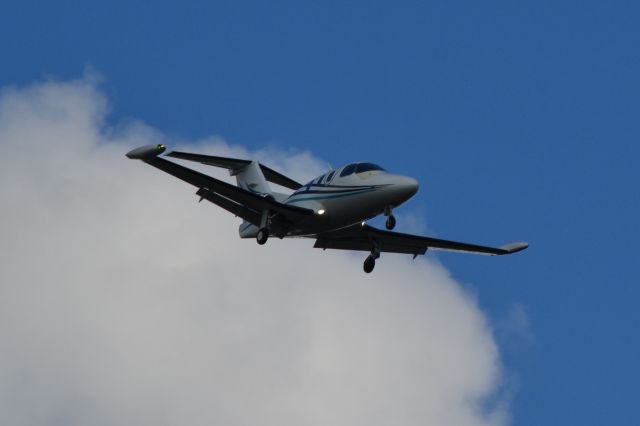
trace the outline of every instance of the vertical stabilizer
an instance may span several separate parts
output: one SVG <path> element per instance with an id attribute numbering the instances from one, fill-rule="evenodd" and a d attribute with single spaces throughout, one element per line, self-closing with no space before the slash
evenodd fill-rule
<path id="1" fill-rule="evenodd" d="M 273 197 L 271 188 L 266 179 L 258 162 L 256 161 L 252 161 L 241 168 L 230 171 L 231 175 L 235 175 L 236 177 L 238 187 L 254 193 L 256 193 Z M 246 221 L 243 221 L 239 228 L 239 233 L 241 238 L 252 238 L 256 237 L 258 231 L 258 227 Z"/>
<path id="2" fill-rule="evenodd" d="M 236 175 L 237 185 L 240 187 L 251 192 L 262 194 L 272 195 L 272 191 L 257 161 L 253 161 L 237 171 L 232 171 L 232 175 Z"/>

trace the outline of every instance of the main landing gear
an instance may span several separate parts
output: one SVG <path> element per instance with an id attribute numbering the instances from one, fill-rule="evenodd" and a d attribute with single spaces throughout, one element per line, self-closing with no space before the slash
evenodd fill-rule
<path id="1" fill-rule="evenodd" d="M 380 253 L 379 246 L 376 244 L 370 255 L 366 258 L 363 265 L 363 269 L 365 273 L 371 273 L 373 270 L 375 266 L 375 260 L 379 258 L 380 257 Z"/>
<path id="2" fill-rule="evenodd" d="M 369 255 L 364 262 L 363 268 L 365 273 L 371 273 L 373 270 L 375 266 L 375 259 L 370 255 Z"/>
<path id="3" fill-rule="evenodd" d="M 396 220 L 393 214 L 392 213 L 392 207 L 388 205 L 385 209 L 384 215 L 388 217 L 387 218 L 385 225 L 387 230 L 392 230 L 394 229 L 396 224 Z"/>
<path id="4" fill-rule="evenodd" d="M 256 240 L 259 245 L 264 245 L 267 241 L 269 237 L 270 233 L 269 226 L 270 219 L 269 214 L 269 209 L 264 209 L 261 216 L 260 227 L 256 236 Z"/>
<path id="5" fill-rule="evenodd" d="M 258 232 L 256 236 L 256 240 L 259 245 L 264 245 L 267 241 L 269 237 L 269 230 L 266 228 L 262 228 L 258 230 Z"/>

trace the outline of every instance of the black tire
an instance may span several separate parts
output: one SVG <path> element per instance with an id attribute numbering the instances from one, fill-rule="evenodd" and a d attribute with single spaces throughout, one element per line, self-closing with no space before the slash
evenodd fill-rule
<path id="1" fill-rule="evenodd" d="M 263 228 L 258 231 L 256 238 L 257 243 L 260 245 L 264 245 L 267 241 L 269 237 L 269 232 L 267 229 Z"/>
<path id="2" fill-rule="evenodd" d="M 363 268 L 365 273 L 371 273 L 373 270 L 375 266 L 375 260 L 371 255 L 367 257 L 364 263 Z"/>
<path id="3" fill-rule="evenodd" d="M 396 220 L 394 216 L 393 215 L 389 215 L 386 221 L 386 229 L 388 230 L 392 230 L 394 229 L 396 224 Z"/>

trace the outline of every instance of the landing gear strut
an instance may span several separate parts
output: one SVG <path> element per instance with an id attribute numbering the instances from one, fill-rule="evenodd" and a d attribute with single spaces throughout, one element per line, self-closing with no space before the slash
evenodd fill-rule
<path id="1" fill-rule="evenodd" d="M 396 220 L 393 214 L 392 213 L 392 207 L 388 205 L 385 209 L 384 214 L 387 218 L 385 225 L 387 230 L 393 230 L 396 224 Z"/>
<path id="2" fill-rule="evenodd" d="M 259 245 L 264 245 L 267 241 L 269 237 L 270 232 L 269 227 L 269 210 L 265 209 L 262 213 L 261 218 L 260 227 L 256 236 L 256 240 Z"/>

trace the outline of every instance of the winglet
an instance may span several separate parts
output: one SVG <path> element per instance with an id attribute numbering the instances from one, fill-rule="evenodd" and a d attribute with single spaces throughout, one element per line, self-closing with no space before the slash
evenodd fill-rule
<path id="1" fill-rule="evenodd" d="M 499 247 L 507 253 L 503 254 L 510 254 L 518 252 L 524 250 L 529 247 L 528 243 L 523 242 L 519 242 L 517 243 L 508 244 L 506 245 L 501 247 Z"/>
<path id="2" fill-rule="evenodd" d="M 126 155 L 128 158 L 133 159 L 147 160 L 151 158 L 155 157 L 164 152 L 166 148 L 164 144 L 158 144 L 156 145 L 148 145 L 136 148 L 128 152 Z"/>

